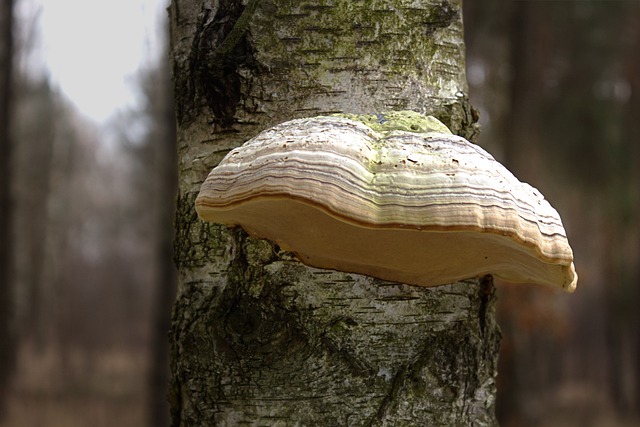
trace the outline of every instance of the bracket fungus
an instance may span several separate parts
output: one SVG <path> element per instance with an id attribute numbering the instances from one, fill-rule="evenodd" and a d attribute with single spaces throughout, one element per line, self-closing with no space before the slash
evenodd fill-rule
<path id="1" fill-rule="evenodd" d="M 295 254 L 304 263 L 312 266 L 368 275 L 387 280 L 423 286 L 434 286 L 488 274 L 513 282 L 545 284 L 572 292 L 577 282 L 572 253 L 559 215 L 538 190 L 519 180 L 482 148 L 454 135 L 437 119 L 411 112 L 395 112 L 382 115 L 330 116 L 291 120 L 266 130 L 229 153 L 207 177 L 196 200 L 196 209 L 201 219 L 230 226 L 240 226 L 252 235 L 270 240 Z"/>

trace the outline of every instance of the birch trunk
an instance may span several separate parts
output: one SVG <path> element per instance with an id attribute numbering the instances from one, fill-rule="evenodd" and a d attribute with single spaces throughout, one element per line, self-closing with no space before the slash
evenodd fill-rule
<path id="1" fill-rule="evenodd" d="M 241 230 L 200 222 L 192 206 L 202 180 L 227 152 L 269 126 L 294 118 L 339 112 L 368 113 L 409 109 L 436 116 L 456 133 L 473 139 L 476 119 L 466 97 L 461 2 L 441 0 L 306 0 L 191 1 L 174 0 L 170 8 L 180 174 L 176 230 L 176 260 L 179 272 L 179 286 L 171 330 L 172 380 L 170 395 L 173 425 L 365 426 L 408 425 L 495 425 L 494 408 L 496 363 L 499 335 L 494 319 L 494 288 L 490 277 L 428 289 L 383 281 L 359 275 L 307 267 L 268 242 L 251 238 Z"/>

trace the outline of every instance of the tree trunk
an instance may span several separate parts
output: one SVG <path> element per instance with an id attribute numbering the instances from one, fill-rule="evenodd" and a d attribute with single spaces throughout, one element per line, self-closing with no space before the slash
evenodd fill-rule
<path id="1" fill-rule="evenodd" d="M 169 346 L 167 340 L 170 324 L 170 310 L 175 298 L 176 286 L 176 275 L 175 266 L 171 263 L 174 235 L 172 227 L 175 207 L 176 187 L 176 147 L 174 114 L 169 74 L 167 68 L 159 68 L 152 71 L 149 77 L 151 88 L 147 94 L 151 108 L 153 131 L 151 136 L 152 152 L 155 156 L 156 166 L 153 170 L 157 182 L 154 191 L 153 203 L 156 208 L 157 235 L 158 240 L 155 248 L 157 276 L 156 293 L 152 310 L 152 356 L 148 387 L 148 426 L 153 427 L 162 427 L 169 424 L 169 408 L 167 400 L 169 377 Z"/>
<path id="2" fill-rule="evenodd" d="M 13 304 L 12 279 L 13 260 L 12 237 L 11 156 L 10 117 L 13 59 L 13 0 L 0 0 L 0 420 L 3 417 L 7 394 L 7 389 L 14 362 L 14 337 L 12 331 L 12 308 Z"/>
<path id="3" fill-rule="evenodd" d="M 31 342 L 37 351 L 43 351 L 45 343 L 45 330 L 49 322 L 46 315 L 46 295 L 47 279 L 44 273 L 46 258 L 46 238 L 48 234 L 49 211 L 47 202 L 50 198 L 52 172 L 51 167 L 56 124 L 56 107 L 54 97 L 47 80 L 30 81 L 29 77 L 17 75 L 21 82 L 14 85 L 13 135 L 15 139 L 20 141 L 13 152 L 13 184 L 16 189 L 14 204 L 14 225 L 15 232 L 13 248 L 14 254 L 14 281 L 15 299 L 22 302 L 22 308 L 14 313 L 17 334 L 25 342 Z"/>
<path id="4" fill-rule="evenodd" d="M 368 113 L 407 109 L 437 116 L 455 132 L 471 139 L 475 133 L 475 115 L 467 101 L 460 1 L 350 0 L 284 0 L 214 1 L 174 0 L 170 8 L 180 176 L 176 225 L 176 258 L 179 284 L 171 331 L 172 381 L 170 393 L 173 425 L 495 425 L 494 408 L 496 363 L 499 335 L 494 319 L 494 293 L 491 278 L 480 278 L 430 289 L 387 282 L 358 275 L 307 267 L 267 241 L 250 238 L 243 231 L 198 221 L 193 204 L 201 182 L 226 153 L 271 125 L 294 118 L 339 112 Z"/>

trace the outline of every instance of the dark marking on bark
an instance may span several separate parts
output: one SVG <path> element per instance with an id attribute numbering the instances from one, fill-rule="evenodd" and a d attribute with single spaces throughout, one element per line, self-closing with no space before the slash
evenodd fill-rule
<path id="1" fill-rule="evenodd" d="M 418 396 L 424 395 L 426 389 L 439 389 L 443 400 L 450 401 L 457 397 L 459 401 L 471 405 L 476 390 L 480 387 L 479 383 L 469 380 L 471 373 L 477 371 L 477 357 L 472 335 L 463 325 L 458 325 L 452 329 L 428 336 L 424 342 L 421 350 L 417 352 L 415 358 L 400 368 L 393 378 L 385 396 L 381 401 L 375 417 L 369 421 L 368 426 L 379 426 L 386 425 L 390 419 L 395 419 L 402 411 L 401 404 L 408 404 Z M 462 406 L 457 419 L 463 422 L 470 422 L 472 416 L 467 413 L 468 407 Z M 435 413 L 429 413 L 432 422 L 438 421 L 438 425 L 442 425 Z M 445 362 L 434 364 L 434 360 Z M 446 423 L 444 415 L 441 423 Z M 422 409 L 428 411 L 428 407 Z"/>
<path id="2" fill-rule="evenodd" d="M 487 318 L 492 319 L 492 312 L 491 308 L 495 298 L 495 288 L 493 284 L 493 277 L 490 275 L 485 275 L 480 282 L 480 307 L 478 315 L 481 335 L 484 339 L 487 333 Z"/>
<path id="3" fill-rule="evenodd" d="M 174 0 L 172 6 L 169 6 L 168 9 L 170 12 L 173 11 L 173 16 L 178 24 L 182 23 L 180 16 L 180 9 L 179 0 Z"/>
<path id="4" fill-rule="evenodd" d="M 239 248 L 229 273 L 229 283 L 224 292 L 223 301 L 219 306 L 222 310 L 214 314 L 213 322 L 224 327 L 215 327 L 219 331 L 223 331 L 221 336 L 217 336 L 217 341 L 226 348 L 229 356 L 242 360 L 250 366 L 253 362 L 261 366 L 266 367 L 291 358 L 301 357 L 309 352 L 309 339 L 301 324 L 298 314 L 287 308 L 282 291 L 288 284 L 274 280 L 264 272 L 264 266 L 273 254 L 273 250 L 262 250 L 268 256 L 258 256 L 247 251 L 256 252 L 255 245 L 268 244 L 265 240 L 251 239 L 242 229 L 235 229 L 234 236 Z M 246 244 L 248 240 L 254 240 L 250 244 Z"/>
<path id="5" fill-rule="evenodd" d="M 181 124 L 199 113 L 205 105 L 211 110 L 211 123 L 219 130 L 228 130 L 233 126 L 235 112 L 241 100 L 241 78 L 238 72 L 240 67 L 247 64 L 255 65 L 253 49 L 246 35 L 249 23 L 261 0 L 252 0 L 244 7 L 241 0 L 219 1 L 219 7 L 214 11 L 203 5 L 198 21 L 186 68 L 176 70 L 176 92 L 181 94 L 176 106 L 178 120 Z"/>
<path id="6" fill-rule="evenodd" d="M 333 9 L 336 7 L 333 5 L 327 5 L 314 4 L 310 5 L 303 5 L 301 8 L 305 10 L 316 11 L 324 12 L 331 9 Z"/>
<path id="7" fill-rule="evenodd" d="M 377 426 L 382 424 L 386 416 L 392 405 L 396 404 L 402 386 L 407 376 L 407 366 L 403 366 L 396 374 L 393 378 L 391 385 L 389 388 L 387 393 L 381 402 L 375 417 L 366 425 L 369 427 Z"/>
<path id="8" fill-rule="evenodd" d="M 467 95 L 460 93 L 457 97 L 448 102 L 441 105 L 436 109 L 429 113 L 437 118 L 443 123 L 455 134 L 463 137 L 471 142 L 475 142 L 480 133 L 480 126 L 478 122 L 479 118 L 479 113 L 471 104 Z"/>
<path id="9" fill-rule="evenodd" d="M 260 359 L 259 363 L 269 365 L 277 359 L 281 359 L 284 353 L 289 352 L 295 347 L 304 346 L 306 343 L 298 338 L 300 334 L 295 329 L 296 322 L 291 322 L 285 311 L 268 306 L 265 302 L 257 298 L 252 298 L 245 294 L 239 294 L 229 307 L 226 316 L 223 320 L 225 327 L 225 338 L 235 352 L 245 358 L 251 359 L 256 358 Z"/>
<path id="10" fill-rule="evenodd" d="M 204 38 L 198 49 L 198 55 L 205 59 L 201 63 L 206 65 L 206 69 L 200 70 L 200 78 L 207 104 L 213 114 L 211 119 L 212 123 L 222 129 L 227 129 L 233 126 L 235 112 L 240 102 L 241 96 L 241 80 L 238 70 L 244 64 L 253 62 L 253 51 L 251 45 L 245 36 L 248 24 L 260 0 L 250 0 L 246 8 L 242 6 L 242 1 L 220 1 L 220 7 L 216 15 L 219 19 L 215 19 L 203 29 Z"/>
<path id="11" fill-rule="evenodd" d="M 350 373 L 355 377 L 367 378 L 375 375 L 374 369 L 365 362 L 349 351 L 344 348 L 334 339 L 334 335 L 340 336 L 343 335 L 345 330 L 349 330 L 358 325 L 356 321 L 349 317 L 338 317 L 329 324 L 326 331 L 323 331 L 320 335 L 320 342 L 326 351 L 333 355 L 337 355 L 339 359 L 343 361 L 349 369 Z"/>
<path id="12" fill-rule="evenodd" d="M 446 28 L 458 19 L 458 11 L 456 7 L 451 5 L 449 1 L 443 0 L 439 5 L 432 8 L 428 18 L 424 23 L 425 25 L 425 36 L 429 37 L 436 31 L 439 29 Z"/>
<path id="13" fill-rule="evenodd" d="M 184 425 L 183 403 L 182 394 L 185 388 L 190 388 L 191 370 L 204 355 L 215 353 L 215 346 L 210 338 L 211 332 L 206 323 L 201 320 L 207 316 L 208 308 L 214 305 L 216 300 L 219 296 L 219 292 L 200 283 L 195 283 L 188 287 L 180 294 L 172 312 L 172 325 L 170 331 L 170 362 L 172 375 L 169 388 L 168 399 L 171 405 L 171 425 L 175 427 Z"/>

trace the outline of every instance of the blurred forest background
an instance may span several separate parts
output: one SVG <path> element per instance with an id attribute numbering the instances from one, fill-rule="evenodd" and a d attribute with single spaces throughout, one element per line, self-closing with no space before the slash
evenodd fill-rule
<path id="1" fill-rule="evenodd" d="M 0 1 L 0 426 L 168 426 L 168 408 L 165 402 L 168 322 L 175 288 L 171 246 L 175 180 L 175 148 L 171 89 L 166 52 L 154 52 L 135 78 L 139 102 L 99 124 L 85 117 L 51 80 L 45 65 L 35 68 L 40 41 L 38 10 L 11 16 L 11 0 Z M 471 101 L 480 112 L 482 131 L 479 143 L 523 180 L 537 187 L 561 213 L 573 247 L 580 281 L 575 295 L 566 295 L 542 287 L 498 285 L 499 320 L 503 333 L 499 370 L 497 411 L 502 426 L 640 426 L 640 1 L 546 1 L 466 0 L 464 13 Z M 97 19 L 69 12 L 69 19 Z"/>

